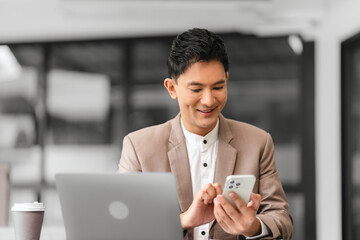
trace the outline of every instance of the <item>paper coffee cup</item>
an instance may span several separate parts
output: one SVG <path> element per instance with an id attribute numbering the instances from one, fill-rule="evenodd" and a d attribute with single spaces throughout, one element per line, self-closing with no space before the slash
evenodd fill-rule
<path id="1" fill-rule="evenodd" d="M 33 203 L 15 203 L 11 209 L 13 213 L 14 226 L 15 234 L 15 240 L 39 240 L 40 236 L 43 219 L 45 208 L 43 203 L 35 202 Z"/>

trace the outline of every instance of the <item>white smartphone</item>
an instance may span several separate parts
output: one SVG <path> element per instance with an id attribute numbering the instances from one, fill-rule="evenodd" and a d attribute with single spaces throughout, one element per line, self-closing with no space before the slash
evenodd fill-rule
<path id="1" fill-rule="evenodd" d="M 236 193 L 246 204 L 250 201 L 250 195 L 253 189 L 255 182 L 256 179 L 254 175 L 231 175 L 226 178 L 225 188 L 224 186 L 223 192 L 223 196 L 236 208 L 235 205 L 229 196 L 229 193 L 232 192 Z"/>

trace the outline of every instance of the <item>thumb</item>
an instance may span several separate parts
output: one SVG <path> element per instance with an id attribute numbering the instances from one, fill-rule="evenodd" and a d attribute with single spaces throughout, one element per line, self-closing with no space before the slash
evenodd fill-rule
<path id="1" fill-rule="evenodd" d="M 251 193 L 250 198 L 251 201 L 246 205 L 248 206 L 246 207 L 251 208 L 256 211 L 258 210 L 260 206 L 261 196 L 260 194 Z"/>

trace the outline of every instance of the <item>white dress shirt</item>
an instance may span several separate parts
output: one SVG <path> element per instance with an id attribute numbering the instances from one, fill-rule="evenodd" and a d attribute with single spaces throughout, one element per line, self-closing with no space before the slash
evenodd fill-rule
<path id="1" fill-rule="evenodd" d="M 188 156 L 190 164 L 191 174 L 192 183 L 193 195 L 194 196 L 209 183 L 214 183 L 215 164 L 217 156 L 218 144 L 218 138 L 219 120 L 214 129 L 205 136 L 204 137 L 187 131 L 183 124 L 182 120 L 181 122 L 186 141 Z M 194 240 L 208 239 L 209 235 L 210 224 L 207 224 L 194 228 Z"/>
<path id="2" fill-rule="evenodd" d="M 193 197 L 202 189 L 209 183 L 214 183 L 215 163 L 217 158 L 218 146 L 219 119 L 214 129 L 205 136 L 201 136 L 190 132 L 184 127 L 182 120 L 181 119 L 181 124 L 184 134 L 186 140 L 186 144 L 190 166 L 193 193 Z M 194 228 L 194 240 L 204 240 L 209 238 L 209 232 L 212 222 Z M 252 237 L 246 238 L 249 239 L 258 238 L 269 234 L 269 229 L 260 219 L 262 232 L 259 236 Z"/>

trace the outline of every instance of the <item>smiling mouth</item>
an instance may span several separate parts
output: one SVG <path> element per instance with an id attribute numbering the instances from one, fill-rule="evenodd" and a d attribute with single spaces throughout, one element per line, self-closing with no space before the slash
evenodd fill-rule
<path id="1" fill-rule="evenodd" d="M 215 108 L 207 110 L 198 110 L 199 112 L 204 113 L 210 113 L 214 111 L 217 107 L 215 107 Z"/>

